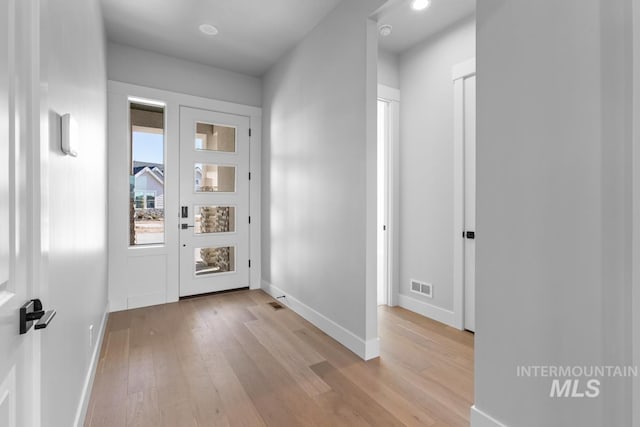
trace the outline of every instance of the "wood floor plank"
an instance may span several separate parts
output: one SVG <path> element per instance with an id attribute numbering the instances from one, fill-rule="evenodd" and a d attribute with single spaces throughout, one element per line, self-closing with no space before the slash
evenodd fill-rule
<path id="1" fill-rule="evenodd" d="M 281 314 L 289 309 L 275 310 L 266 304 L 261 304 L 247 309 L 257 318 L 265 322 L 270 331 L 280 339 L 284 339 L 288 346 L 294 347 L 292 349 L 304 359 L 308 366 L 323 362 L 327 360 L 305 342 L 301 341 L 299 337 L 295 335 L 294 331 L 289 330 L 286 318 Z"/>
<path id="2" fill-rule="evenodd" d="M 272 381 L 258 366 L 239 342 L 237 338 L 238 333 L 232 322 L 222 316 L 222 308 L 217 301 L 202 301 L 205 320 L 215 337 L 218 348 L 222 351 L 232 370 L 246 392 L 253 402 L 261 417 L 267 426 L 293 426 L 304 425 L 303 420 L 298 418 L 296 413 L 290 410 L 290 405 L 287 405 L 286 397 L 276 381 Z M 239 323 L 239 331 L 245 330 L 247 334 L 251 335 L 250 339 L 259 345 L 255 339 L 245 327 L 243 323 Z M 270 363 L 265 357 L 264 364 L 275 364 L 275 360 Z M 263 353 L 268 354 L 266 350 L 260 346 Z M 260 349 L 254 349 L 254 353 L 259 353 Z M 276 371 L 271 375 L 279 375 Z M 213 309 L 207 310 L 207 306 Z M 300 388 L 300 394 L 304 393 Z"/>
<path id="3" fill-rule="evenodd" d="M 260 290 L 244 291 L 204 296 L 174 303 L 114 313 L 108 319 L 85 423 L 86 427 L 285 426 L 388 426 L 465 427 L 469 425 L 469 408 L 473 401 L 473 336 L 399 308 L 380 307 L 378 311 L 381 342 L 381 358 L 365 362 L 287 307 L 284 300 L 279 302 L 286 308 L 275 310 L 266 304 L 275 300 Z"/>
<path id="4" fill-rule="evenodd" d="M 432 426 L 436 421 L 435 417 L 417 405 L 407 401 L 404 397 L 384 383 L 380 378 L 370 375 L 365 363 L 356 363 L 339 370 L 343 375 L 353 383 L 363 390 L 374 400 L 381 406 L 392 414 L 406 426 Z"/>
<path id="5" fill-rule="evenodd" d="M 304 391 L 311 397 L 330 391 L 330 387 L 323 381 L 310 369 L 308 364 L 302 355 L 296 351 L 294 347 L 287 342 L 281 335 L 262 320 L 257 320 L 245 323 L 246 327 L 250 330 L 259 342 L 272 354 L 274 358 L 280 361 L 283 366 Z"/>
<path id="6" fill-rule="evenodd" d="M 126 423 L 127 427 L 154 427 L 162 424 L 161 413 L 158 403 L 156 390 L 153 386 L 147 389 L 137 391 L 128 395 L 127 406 L 127 414 Z"/>
<path id="7" fill-rule="evenodd" d="M 91 427 L 117 427 L 126 425 L 127 404 L 128 396 L 127 390 L 128 384 L 129 344 L 129 329 L 117 329 L 107 333 L 105 344 L 105 349 L 97 371 L 94 383 L 94 389 L 100 398 L 94 400 L 91 409 L 91 416 L 87 418 Z"/>
<path id="8" fill-rule="evenodd" d="M 350 351 L 345 351 L 345 348 L 327 335 L 315 328 L 302 328 L 294 332 L 301 340 L 307 343 L 313 348 L 335 367 L 342 368 L 349 365 L 362 362 L 360 358 Z"/>
<path id="9" fill-rule="evenodd" d="M 332 390 L 339 394 L 343 402 L 367 422 L 370 426 L 403 426 L 402 422 L 381 406 L 376 402 L 367 394 L 341 374 L 339 370 L 334 367 L 328 362 L 323 362 L 310 368 L 319 375 L 325 382 L 331 386 Z"/>
<path id="10" fill-rule="evenodd" d="M 266 381 L 267 387 L 278 395 L 279 400 L 283 400 L 287 412 L 297 420 L 295 425 L 314 426 L 331 426 L 332 422 L 322 412 L 314 401 L 305 392 L 303 388 L 289 373 L 283 365 L 283 361 L 275 358 L 255 337 L 243 324 L 237 325 L 233 330 L 235 338 L 243 350 L 248 356 Z M 253 383 L 245 384 L 245 387 L 253 387 Z M 227 326 L 231 327 L 232 323 L 227 321 Z"/>

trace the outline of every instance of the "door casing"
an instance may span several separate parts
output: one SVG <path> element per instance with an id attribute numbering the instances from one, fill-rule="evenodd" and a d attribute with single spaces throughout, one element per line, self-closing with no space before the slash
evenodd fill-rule
<path id="1" fill-rule="evenodd" d="M 465 296 L 464 287 L 465 261 L 464 256 L 465 249 L 462 234 L 465 229 L 465 163 L 464 159 L 465 129 L 465 106 L 464 83 L 465 79 L 476 74 L 475 58 L 468 60 L 453 67 L 452 75 L 454 94 L 454 208 L 454 224 L 452 232 L 453 244 L 453 302 L 454 326 L 460 330 L 464 329 Z"/>
<path id="2" fill-rule="evenodd" d="M 180 107 L 185 106 L 200 109 L 249 117 L 251 131 L 249 168 L 252 175 L 249 191 L 249 208 L 252 219 L 249 232 L 251 268 L 249 275 L 249 288 L 256 289 L 261 287 L 261 256 L 260 252 L 261 200 L 260 196 L 261 176 L 261 128 L 262 108 L 205 98 L 115 81 L 108 81 L 109 181 L 109 311 L 116 311 L 177 301 L 179 297 L 179 223 L 180 206 L 179 191 L 179 151 Z M 128 186 L 129 147 L 128 132 L 128 104 L 130 99 L 164 104 L 165 108 L 165 244 L 146 247 L 129 247 L 128 234 L 128 205 L 129 201 Z M 139 265 L 163 265 L 159 280 L 143 285 L 135 281 L 135 272 Z"/>

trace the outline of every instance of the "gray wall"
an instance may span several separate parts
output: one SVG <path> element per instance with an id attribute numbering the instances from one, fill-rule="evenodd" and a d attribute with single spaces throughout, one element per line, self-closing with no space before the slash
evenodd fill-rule
<path id="1" fill-rule="evenodd" d="M 368 100 L 366 75 L 373 74 L 375 87 L 375 63 L 368 65 L 366 18 L 381 1 L 349 0 L 341 3 L 295 48 L 278 62 L 264 77 L 263 116 L 263 188 L 262 223 L 263 279 L 278 287 L 361 338 L 365 339 L 365 314 L 367 179 L 367 111 L 373 112 L 373 134 L 375 134 L 375 88 L 371 86 L 372 98 Z M 375 137 L 372 141 L 375 153 Z"/>
<path id="2" fill-rule="evenodd" d="M 108 79 L 196 96 L 254 106 L 261 106 L 262 89 L 261 84 L 261 79 L 254 77 L 172 57 L 153 52 L 119 44 L 108 43 Z"/>
<path id="3" fill-rule="evenodd" d="M 490 0 L 478 2 L 478 75 L 477 192 L 477 311 L 475 399 L 478 408 L 510 426 L 628 426 L 631 395 L 626 380 L 606 381 L 599 398 L 549 399 L 551 378 L 517 378 L 517 365 L 591 365 L 629 363 L 630 329 L 629 252 L 629 194 L 630 60 L 630 0 L 613 0 L 604 5 L 598 0 L 556 2 L 552 8 L 547 4 L 525 0 Z"/>
<path id="4" fill-rule="evenodd" d="M 463 21 L 402 53 L 400 57 L 400 87 L 402 95 L 400 105 L 400 194 L 399 198 L 400 226 L 399 246 L 400 293 L 449 310 L 453 309 L 453 166 L 453 93 L 452 70 L 453 66 L 475 57 L 475 17 Z M 425 298 L 409 291 L 411 278 L 433 284 L 434 299 Z"/>
<path id="5" fill-rule="evenodd" d="M 47 180 L 49 191 L 49 209 L 48 294 L 44 301 L 46 308 L 56 308 L 57 314 L 48 329 L 38 333 L 42 334 L 42 412 L 43 426 L 72 426 L 77 409 L 93 349 L 89 347 L 89 326 L 94 325 L 94 346 L 107 303 L 107 281 L 106 158 L 106 86 L 105 43 L 99 0 L 54 0 L 43 4 L 42 50 L 43 107 L 50 120 L 50 144 Z M 79 153 L 77 158 L 63 156 L 60 150 L 59 130 L 57 115 L 71 113 L 79 123 L 80 135 Z"/>
<path id="6" fill-rule="evenodd" d="M 398 89 L 400 88 L 399 65 L 399 59 L 397 54 L 380 49 L 378 51 L 378 82 L 379 84 Z"/>

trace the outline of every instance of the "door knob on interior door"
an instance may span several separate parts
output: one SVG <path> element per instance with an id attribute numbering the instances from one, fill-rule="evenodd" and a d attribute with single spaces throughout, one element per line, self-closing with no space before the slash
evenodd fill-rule
<path id="1" fill-rule="evenodd" d="M 47 327 L 56 314 L 55 310 L 44 311 L 41 301 L 38 299 L 32 299 L 21 307 L 19 311 L 20 319 L 20 334 L 24 334 L 28 332 L 32 326 L 34 321 L 38 320 L 34 329 L 43 329 Z"/>

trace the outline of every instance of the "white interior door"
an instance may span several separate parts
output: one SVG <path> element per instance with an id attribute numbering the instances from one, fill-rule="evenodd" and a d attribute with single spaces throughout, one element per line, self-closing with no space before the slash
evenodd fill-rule
<path id="1" fill-rule="evenodd" d="M 249 281 L 249 118 L 192 108 L 182 107 L 180 111 L 180 197 L 181 201 L 180 224 L 180 296 L 185 296 L 248 287 Z"/>
<path id="2" fill-rule="evenodd" d="M 464 322 L 465 329 L 475 332 L 475 259 L 476 245 L 475 241 L 476 221 L 476 76 L 472 75 L 464 79 L 464 228 L 465 232 L 464 247 L 464 305 L 465 309 Z"/>
<path id="3" fill-rule="evenodd" d="M 0 0 L 0 7 L 0 427 L 39 426 L 39 368 L 39 332 L 32 330 L 25 334 L 19 334 L 19 308 L 32 298 L 36 290 L 29 284 L 29 268 L 38 260 L 29 260 L 33 230 L 29 221 L 38 212 L 29 212 L 27 194 L 31 194 L 29 186 L 29 171 L 32 167 L 29 146 L 38 136 L 30 131 L 38 126 L 27 107 L 31 102 L 28 87 L 30 83 L 26 77 L 33 65 L 25 58 L 30 58 L 29 50 L 20 49 L 28 44 L 33 30 L 32 26 L 38 22 L 37 9 L 33 9 L 30 1 Z"/>

